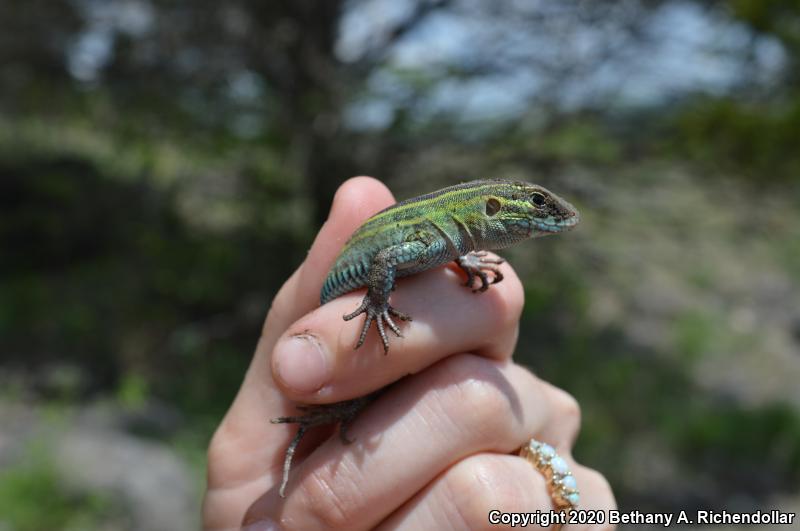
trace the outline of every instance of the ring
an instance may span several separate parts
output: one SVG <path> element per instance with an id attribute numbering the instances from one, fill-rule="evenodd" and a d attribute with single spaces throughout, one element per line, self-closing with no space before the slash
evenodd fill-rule
<path id="1" fill-rule="evenodd" d="M 527 460 L 545 477 L 550 495 L 557 509 L 569 512 L 577 507 L 580 499 L 577 483 L 565 460 L 556 453 L 553 447 L 532 438 L 529 443 L 520 449 L 519 455 Z"/>

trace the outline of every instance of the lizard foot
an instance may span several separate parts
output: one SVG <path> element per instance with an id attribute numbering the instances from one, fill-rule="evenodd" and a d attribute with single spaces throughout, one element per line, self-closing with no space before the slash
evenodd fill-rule
<path id="1" fill-rule="evenodd" d="M 469 253 L 456 259 L 457 264 L 468 276 L 465 286 L 472 288 L 476 276 L 480 278 L 481 282 L 481 287 L 472 289 L 473 293 L 486 291 L 491 284 L 497 283 L 503 280 L 503 276 L 497 266 L 505 262 L 502 258 L 489 258 L 487 251 L 479 251 Z M 493 273 L 493 278 L 490 282 L 486 271 Z"/>
<path id="2" fill-rule="evenodd" d="M 403 321 L 412 321 L 411 316 L 395 309 L 386 302 L 379 304 L 374 303 L 368 294 L 363 300 L 360 306 L 353 312 L 343 316 L 344 321 L 348 321 L 363 313 L 366 313 L 366 319 L 362 328 L 360 336 L 355 348 L 356 349 L 363 345 L 368 331 L 374 320 L 381 338 L 385 353 L 388 354 L 389 347 L 389 343 L 385 328 L 387 326 L 399 337 L 403 337 L 401 332 L 396 323 L 392 319 L 392 315 Z"/>
<path id="3" fill-rule="evenodd" d="M 280 417 L 270 420 L 272 424 L 291 423 L 300 425 L 298 431 L 290 443 L 286 451 L 283 468 L 283 476 L 279 491 L 280 497 L 285 497 L 285 491 L 294 454 L 298 445 L 308 429 L 317 426 L 329 425 L 339 423 L 339 433 L 341 441 L 345 444 L 351 444 L 351 440 L 347 438 L 347 431 L 359 412 L 377 396 L 374 394 L 332 404 L 314 405 L 296 405 L 297 409 L 303 412 L 303 415 L 295 416 Z"/>

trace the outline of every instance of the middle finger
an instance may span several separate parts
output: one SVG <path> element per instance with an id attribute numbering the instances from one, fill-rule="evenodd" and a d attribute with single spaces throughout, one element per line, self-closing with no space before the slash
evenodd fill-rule
<path id="1" fill-rule="evenodd" d="M 287 528 L 305 529 L 322 527 L 356 529 L 369 528 L 384 519 L 455 462 L 478 452 L 509 453 L 520 446 L 550 421 L 549 389 L 528 371 L 512 363 L 494 361 L 471 355 L 457 355 L 442 361 L 419 375 L 401 383 L 384 395 L 366 411 L 349 432 L 356 440 L 355 444 L 344 446 L 334 437 L 312 453 L 296 471 L 289 485 L 286 499 L 279 498 L 274 490 L 263 496 L 250 510 L 248 521 L 264 516 L 280 519 Z"/>

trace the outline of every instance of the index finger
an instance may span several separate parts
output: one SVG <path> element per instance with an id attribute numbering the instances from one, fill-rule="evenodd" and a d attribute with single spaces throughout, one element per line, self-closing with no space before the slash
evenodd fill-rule
<path id="1" fill-rule="evenodd" d="M 319 293 L 326 273 L 342 245 L 363 220 L 394 201 L 393 196 L 383 184 L 369 177 L 356 177 L 345 182 L 336 193 L 330 215 L 312 245 L 307 258 L 280 290 L 273 301 L 253 358 L 242 385 L 229 410 L 214 434 L 208 450 L 207 494 L 204 503 L 205 523 L 208 528 L 238 526 L 249 504 L 271 486 L 282 467 L 283 451 L 288 443 L 290 435 L 286 430 L 276 430 L 267 420 L 287 410 L 287 402 L 273 382 L 269 360 L 273 347 L 283 331 L 293 322 L 319 305 Z"/>

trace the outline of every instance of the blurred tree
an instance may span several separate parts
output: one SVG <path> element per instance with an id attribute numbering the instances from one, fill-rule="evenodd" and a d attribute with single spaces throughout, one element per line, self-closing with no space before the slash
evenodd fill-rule
<path id="1" fill-rule="evenodd" d="M 32 3 L 27 9 L 8 9 L 0 27 L 14 45 L 0 49 L 7 114 L 68 113 L 123 135 L 192 139 L 214 149 L 243 140 L 276 154 L 283 175 L 300 178 L 313 202 L 314 220 L 322 222 L 336 185 L 349 175 L 368 172 L 384 174 L 407 153 L 416 153 L 446 137 L 468 142 L 485 129 L 486 119 L 469 112 L 473 104 L 457 95 L 470 92 L 508 100 L 506 111 L 487 120 L 521 134 L 559 123 L 559 116 L 589 102 L 596 105 L 614 94 L 625 82 L 606 75 L 603 83 L 595 74 L 650 39 L 641 19 L 663 2 L 588 3 L 577 0 L 532 5 L 443 0 L 411 0 L 395 3 L 377 0 L 279 1 L 266 3 L 242 0 L 221 4 L 205 1 L 186 3 L 134 0 L 72 2 L 60 0 L 44 10 Z M 452 49 L 431 36 L 440 33 L 459 46 Z M 36 96 L 54 86 L 60 87 L 56 98 Z M 38 75 L 49 70 L 56 80 Z M 588 77 L 596 80 L 588 89 Z"/>
<path id="2" fill-rule="evenodd" d="M 633 343 L 618 323 L 595 329 L 588 314 L 593 269 L 608 268 L 602 281 L 612 291 L 615 271 L 630 286 L 630 270 L 611 268 L 640 250 L 616 229 L 650 225 L 650 217 L 619 220 L 615 210 L 647 198 L 648 185 L 618 202 L 616 194 L 639 181 L 622 171 L 640 156 L 683 165 L 686 156 L 719 174 L 745 174 L 755 179 L 797 179 L 800 155 L 795 146 L 800 127 L 800 6 L 793 0 L 487 2 L 476 0 L 234 0 L 229 2 L 154 0 L 0 1 L 0 337 L 1 373 L 22 367 L 33 373 L 60 364 L 79 366 L 83 377 L 77 396 L 114 391 L 127 403 L 140 404 L 153 395 L 212 425 L 236 392 L 271 295 L 302 258 L 339 182 L 361 172 L 382 176 L 401 196 L 466 176 L 522 176 L 547 182 L 563 166 L 583 168 L 558 182 L 591 213 L 595 229 L 564 258 L 556 249 L 514 262 L 521 275 L 530 274 L 519 359 L 535 360 L 541 375 L 568 388 L 586 404 L 585 455 L 604 465 L 628 502 L 675 507 L 692 503 L 720 503 L 741 493 L 759 497 L 797 482 L 800 460 L 795 444 L 799 431 L 796 413 L 775 407 L 748 409 L 699 389 L 681 362 Z M 668 486 L 628 478 L 624 467 L 631 445 L 654 439 L 674 455 L 667 465 L 677 478 Z M 690 314 L 685 350 L 700 358 L 706 352 L 709 323 Z M 623 307 L 621 320 L 638 323 L 644 302 L 608 297 Z M 677 286 L 691 285 L 694 273 L 660 272 Z M 680 326 L 659 314 L 659 324 L 669 331 Z M 643 180 L 663 177 L 647 168 Z"/>
<path id="3" fill-rule="evenodd" d="M 198 2 L 189 4 L 153 3 L 155 23 L 148 29 L 146 39 L 131 35 L 116 41 L 112 58 L 105 73 L 117 89 L 115 96 L 129 102 L 128 93 L 144 99 L 139 104 L 160 119 L 160 109 L 152 106 L 152 100 L 170 94 L 176 97 L 179 109 L 188 111 L 190 123 L 197 121 L 213 128 L 231 129 L 236 133 L 265 140 L 269 148 L 281 154 L 284 171 L 291 175 L 305 176 L 307 192 L 315 199 L 315 212 L 322 217 L 338 178 L 355 173 L 355 168 L 343 149 L 339 119 L 347 86 L 333 52 L 342 2 L 285 1 L 271 2 L 241 1 L 228 3 Z"/>
<path id="4" fill-rule="evenodd" d="M 688 154 L 695 160 L 724 172 L 764 182 L 800 182 L 800 154 L 795 147 L 800 129 L 800 3 L 795 0 L 722 0 L 712 3 L 698 2 L 709 9 L 715 9 L 746 27 L 750 38 L 745 56 L 749 58 L 749 68 L 732 90 L 722 94 L 701 96 L 685 102 L 675 115 L 677 119 L 673 145 L 678 147 L 679 153 Z M 757 73 L 754 67 L 759 56 L 763 55 L 765 41 L 779 44 L 782 65 L 775 76 L 765 82 Z"/>
<path id="5" fill-rule="evenodd" d="M 19 105 L 32 100 L 25 94 L 35 87 L 42 89 L 49 84 L 48 88 L 67 86 L 73 82 L 68 70 L 65 53 L 74 37 L 82 30 L 84 22 L 73 3 L 64 1 L 51 2 L 35 0 L 30 2 L 9 1 L 0 3 L 0 75 L 0 109 L 5 113 L 33 111 L 38 109 Z M 43 91 L 38 91 L 39 99 L 43 96 Z"/>

